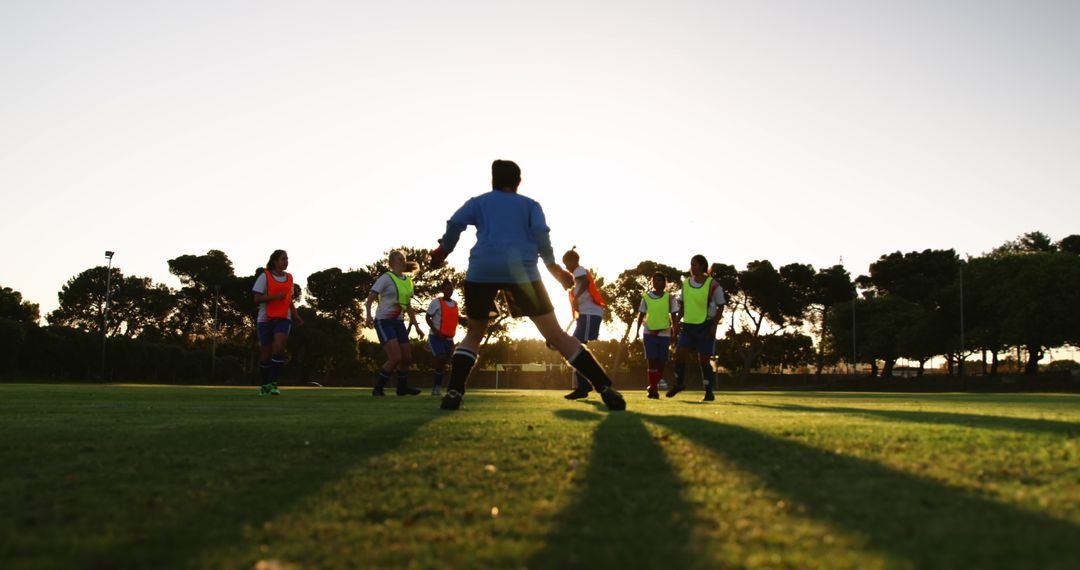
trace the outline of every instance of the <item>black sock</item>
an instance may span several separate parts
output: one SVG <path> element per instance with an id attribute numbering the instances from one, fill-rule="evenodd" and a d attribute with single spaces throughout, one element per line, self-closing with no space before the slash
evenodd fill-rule
<path id="1" fill-rule="evenodd" d="M 685 362 L 676 363 L 674 373 L 676 385 L 681 386 L 685 384 L 685 378 L 686 366 Z"/>
<path id="2" fill-rule="evenodd" d="M 275 384 L 279 381 L 284 363 L 285 363 L 284 357 L 276 355 L 272 357 L 270 364 L 270 382 Z"/>
<path id="3" fill-rule="evenodd" d="M 591 386 L 586 377 L 579 372 L 575 372 L 576 385 L 575 390 L 578 391 L 591 391 Z"/>
<path id="4" fill-rule="evenodd" d="M 381 390 L 385 387 L 388 382 L 390 378 L 390 374 L 384 370 L 380 368 L 374 389 Z"/>
<path id="5" fill-rule="evenodd" d="M 714 386 L 716 377 L 715 372 L 711 365 L 703 365 L 701 367 L 701 371 L 703 379 L 703 382 L 706 393 L 712 393 Z"/>
<path id="6" fill-rule="evenodd" d="M 398 371 L 396 375 L 396 385 L 398 389 L 404 389 L 407 385 L 407 372 L 403 371 Z"/>
<path id="7" fill-rule="evenodd" d="M 271 366 L 269 362 L 259 364 L 260 371 L 261 384 L 265 385 L 270 383 L 270 374 Z"/>
<path id="8" fill-rule="evenodd" d="M 600 366 L 591 353 L 583 344 L 577 354 L 569 360 L 570 365 L 583 375 L 599 393 L 612 385 L 611 380 Z"/>
<path id="9" fill-rule="evenodd" d="M 477 354 L 465 348 L 457 348 L 454 353 L 451 360 L 451 376 L 448 390 L 455 390 L 463 395 L 465 391 L 465 384 L 471 371 L 477 359 Z"/>

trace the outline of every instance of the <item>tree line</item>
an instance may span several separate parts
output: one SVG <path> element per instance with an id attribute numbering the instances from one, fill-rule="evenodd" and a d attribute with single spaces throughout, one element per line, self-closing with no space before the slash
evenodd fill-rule
<path id="1" fill-rule="evenodd" d="M 744 377 L 752 371 L 809 369 L 819 374 L 841 363 L 861 363 L 874 376 L 891 377 L 900 358 L 916 362 L 919 375 L 932 357 L 944 357 L 950 374 L 969 374 L 973 356 L 986 365 L 983 373 L 996 374 L 1005 355 L 1017 354 L 1027 374 L 1036 374 L 1046 350 L 1080 342 L 1080 235 L 1071 235 L 1056 242 L 1041 232 L 1030 232 L 977 257 L 964 259 L 951 249 L 888 253 L 870 265 L 868 274 L 853 278 L 842 265 L 820 268 L 798 262 L 777 267 L 767 260 L 755 260 L 742 269 L 716 262 L 710 274 L 723 286 L 728 298 L 716 362 L 731 374 Z M 0 373 L 70 379 L 102 378 L 113 381 L 212 382 L 246 383 L 254 368 L 256 312 L 250 289 L 262 267 L 239 275 L 225 252 L 215 250 L 168 259 L 169 272 L 181 281 L 179 290 L 140 276 L 127 276 L 118 268 L 92 267 L 70 278 L 58 292 L 59 308 L 47 315 L 48 326 L 40 326 L 40 308 L 9 288 L 0 288 L 0 342 L 7 356 L 0 358 Z M 377 345 L 363 336 L 363 301 L 374 280 L 388 269 L 385 255 L 362 268 L 328 268 L 308 275 L 305 289 L 294 292 L 306 326 L 294 328 L 289 345 L 291 361 L 286 377 L 295 380 L 346 380 L 369 376 L 383 356 Z M 666 274 L 674 292 L 687 270 L 647 259 L 609 279 L 596 277 L 608 307 L 605 318 L 618 333 L 603 349 L 606 365 L 618 374 L 641 367 L 640 348 L 632 341 L 641 298 L 655 272 Z M 504 310 L 489 331 L 486 361 L 558 361 L 539 343 L 507 340 L 515 320 Z M 448 267 L 432 270 L 427 263 L 429 250 L 401 246 L 409 258 L 420 263 L 414 302 L 421 313 L 447 277 L 460 285 L 463 275 Z M 426 348 L 417 347 L 417 369 L 429 368 Z M 109 288 L 108 319 L 105 314 L 106 284 Z"/>

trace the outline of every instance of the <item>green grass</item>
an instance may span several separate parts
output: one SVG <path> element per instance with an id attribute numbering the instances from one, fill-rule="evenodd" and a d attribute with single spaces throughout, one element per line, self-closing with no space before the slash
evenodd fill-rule
<path id="1" fill-rule="evenodd" d="M 555 392 L 471 392 L 459 413 L 440 412 L 433 397 L 373 399 L 365 389 L 285 389 L 281 398 L 256 397 L 256 389 L 0 384 L 0 568 L 250 568 L 264 560 L 283 568 L 575 568 L 1077 568 L 1080 555 L 1080 395 L 986 394 L 722 393 L 714 404 L 700 404 L 700 392 L 657 402 L 629 393 L 630 412 L 609 414 L 596 401 L 566 402 Z"/>

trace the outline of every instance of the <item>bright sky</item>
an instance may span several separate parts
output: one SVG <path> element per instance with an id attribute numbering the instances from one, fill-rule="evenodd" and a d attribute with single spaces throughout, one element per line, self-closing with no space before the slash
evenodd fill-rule
<path id="1" fill-rule="evenodd" d="M 539 200 L 547 212 L 557 253 L 577 244 L 584 265 L 610 277 L 646 258 L 685 268 L 694 253 L 741 268 L 755 259 L 829 266 L 843 258 L 852 274 L 866 273 L 869 263 L 888 251 L 951 247 L 978 255 L 1026 231 L 1042 230 L 1055 239 L 1080 231 L 1080 33 L 1080 2 L 1065 1 L 602 1 L 229 2 L 0 0 L 0 188 L 5 206 L 0 240 L 7 247 L 0 281 L 51 312 L 63 282 L 115 251 L 119 269 L 176 286 L 165 260 L 221 248 L 243 273 L 263 264 L 273 248 L 286 248 L 299 283 L 314 270 L 365 265 L 394 245 L 434 246 L 450 214 L 468 197 L 488 190 L 490 161 L 512 158 L 524 169 L 521 192 Z M 472 232 L 449 260 L 464 269 Z"/>

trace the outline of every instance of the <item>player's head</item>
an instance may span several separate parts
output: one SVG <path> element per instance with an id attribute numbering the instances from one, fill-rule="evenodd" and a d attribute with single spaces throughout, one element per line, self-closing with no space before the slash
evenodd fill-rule
<path id="1" fill-rule="evenodd" d="M 653 274 L 652 279 L 653 290 L 659 292 L 663 291 L 666 287 L 667 283 L 667 276 L 662 272 L 658 271 Z"/>
<path id="2" fill-rule="evenodd" d="M 445 298 L 450 298 L 454 291 L 454 285 L 452 281 L 448 278 L 443 280 L 441 284 L 441 292 Z"/>
<path id="3" fill-rule="evenodd" d="M 266 270 L 277 271 L 284 271 L 288 266 L 288 260 L 287 251 L 278 249 L 274 251 L 270 256 L 266 266 Z"/>
<path id="4" fill-rule="evenodd" d="M 709 266 L 706 257 L 700 254 L 692 256 L 691 263 L 691 272 L 695 275 L 701 275 L 707 272 Z"/>
<path id="5" fill-rule="evenodd" d="M 515 192 L 520 184 L 521 178 L 521 171 L 517 164 L 512 161 L 497 159 L 492 164 L 492 189 Z"/>
<path id="6" fill-rule="evenodd" d="M 576 252 L 576 246 L 573 246 L 572 248 L 564 253 L 562 257 L 563 265 L 569 270 L 576 269 L 579 265 L 580 258 L 578 252 Z"/>
<path id="7" fill-rule="evenodd" d="M 419 268 L 419 264 L 414 261 L 408 261 L 404 252 L 400 250 L 394 250 L 390 252 L 388 260 L 391 270 L 397 273 L 415 273 Z"/>

